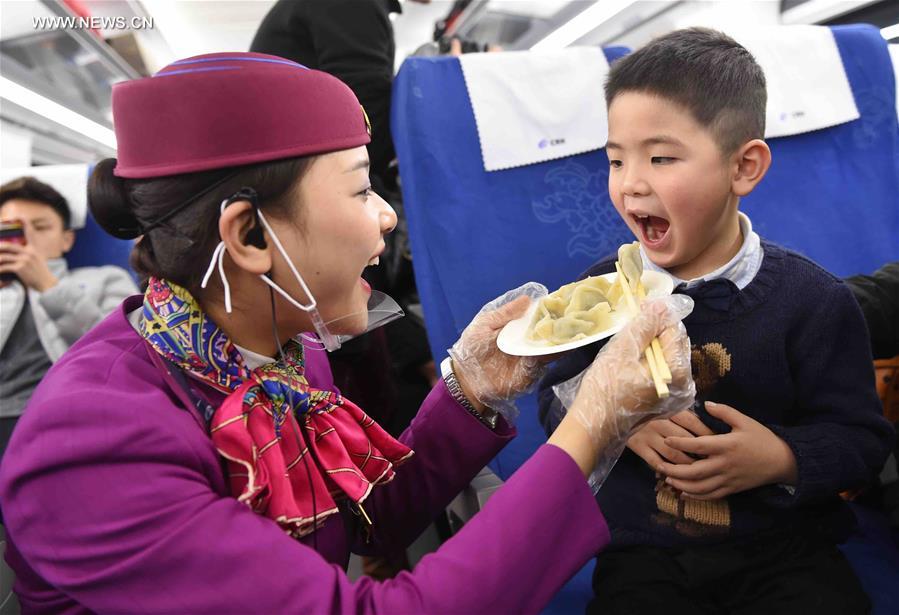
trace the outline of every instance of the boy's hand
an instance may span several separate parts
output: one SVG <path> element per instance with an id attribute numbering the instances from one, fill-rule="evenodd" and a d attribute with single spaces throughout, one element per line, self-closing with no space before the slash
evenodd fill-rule
<path id="1" fill-rule="evenodd" d="M 672 464 L 663 461 L 655 467 L 671 486 L 683 492 L 684 496 L 702 500 L 716 499 L 767 484 L 795 484 L 797 477 L 796 460 L 789 446 L 767 427 L 727 405 L 707 402 L 706 407 L 709 414 L 729 424 L 732 428 L 731 433 L 694 437 L 669 437 L 665 439 L 665 444 L 675 450 L 704 457 L 689 464 Z"/>
<path id="2" fill-rule="evenodd" d="M 10 242 L 0 242 L 0 273 L 14 273 L 25 286 L 43 292 L 53 287 L 58 283 L 58 279 L 51 272 L 45 259 L 39 255 L 31 245 L 22 245 Z"/>
<path id="3" fill-rule="evenodd" d="M 685 453 L 669 446 L 664 442 L 666 437 L 683 437 L 688 438 L 715 434 L 691 410 L 684 410 L 669 418 L 653 420 L 647 423 L 631 436 L 626 445 L 654 469 L 658 468 L 660 463 L 667 462 L 675 464 L 690 464 L 695 460 Z"/>

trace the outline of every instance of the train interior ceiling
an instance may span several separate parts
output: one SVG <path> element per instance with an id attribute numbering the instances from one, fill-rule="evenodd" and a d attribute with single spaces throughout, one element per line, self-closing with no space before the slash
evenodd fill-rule
<path id="1" fill-rule="evenodd" d="M 888 262 L 899 261 L 899 0 L 398 0 L 390 17 L 396 47 L 390 120 L 420 302 L 411 312 L 424 323 L 431 348 L 447 349 L 483 302 L 527 279 L 538 279 L 554 289 L 624 241 L 629 242 L 606 194 L 608 163 L 603 144 L 553 157 L 543 141 L 535 157 L 490 164 L 485 127 L 478 123 L 475 95 L 452 52 L 521 52 L 519 58 L 562 52 L 572 47 L 601 48 L 604 68 L 663 33 L 691 26 L 711 27 L 759 45 L 750 49 L 764 54 L 770 32 L 772 50 L 782 43 L 786 26 L 826 26 L 832 31 L 833 63 L 853 114 L 829 123 L 827 115 L 837 106 L 824 89 L 802 98 L 812 111 L 826 107 L 818 124 L 768 134 L 776 165 L 758 197 L 745 200 L 753 225 L 765 236 L 809 256 L 840 278 L 870 272 Z M 89 171 L 99 160 L 117 156 L 111 99 L 114 84 L 152 75 L 178 58 L 224 51 L 246 51 L 274 1 L 124 0 L 0 0 L 0 184 L 27 174 L 52 184 L 68 199 L 79 240 L 68 258 L 70 266 L 115 264 L 127 269 L 131 243 L 105 237 L 88 212 L 86 190 Z M 899 612 L 893 573 L 899 574 L 899 476 L 894 453 L 883 470 L 879 482 L 893 485 L 891 512 L 859 517 L 863 532 L 847 553 L 874 601 L 874 613 Z M 532 396 L 524 399 L 519 435 L 454 502 L 448 516 L 451 530 L 464 523 L 545 440 Z M 592 570 L 583 569 L 553 601 L 545 613 L 582 612 Z M 885 414 L 895 425 L 899 419 L 899 357 L 892 359 L 885 396 Z M 412 563 L 446 538 L 432 528 L 408 553 Z M 771 91 L 772 84 L 789 86 L 787 72 L 769 76 L 769 121 L 772 101 L 804 93 Z M 500 247 L 457 240 L 470 231 L 502 237 Z M 602 206 L 604 211 L 585 223 L 582 208 Z M 796 66 L 813 67 L 814 59 L 800 50 Z M 523 225 L 518 236 L 508 230 L 512 218 Z M 768 56 L 765 74 L 778 56 L 786 46 Z M 483 223 L 472 231 L 469 222 L 483 215 Z M 826 231 L 811 227 L 812 219 L 826 224 Z M 817 159 L 838 164 L 812 168 Z"/>
<path id="2" fill-rule="evenodd" d="M 20 0 L 0 2 L 0 55 L 3 81 L 2 140 L 2 167 L 93 162 L 114 153 L 115 142 L 111 130 L 110 96 L 112 84 L 153 73 L 177 58 L 223 50 L 247 50 L 258 25 L 272 5 L 271 1 L 204 2 L 200 1 L 156 2 L 149 0 Z M 506 50 L 557 49 L 570 45 L 597 45 L 636 48 L 658 34 L 689 25 L 705 25 L 722 29 L 771 26 L 781 24 L 824 24 L 867 23 L 881 28 L 886 38 L 898 41 L 899 9 L 895 0 L 840 2 L 826 0 L 628 1 L 469 0 L 452 24 L 451 34 L 471 43 L 499 45 Z M 447 17 L 460 3 L 438 0 L 425 4 L 404 0 L 401 14 L 392 14 L 396 45 L 396 69 L 410 55 L 432 46 L 436 23 Z M 93 17 L 99 29 L 59 29 L 40 26 L 41 20 L 80 15 Z"/>

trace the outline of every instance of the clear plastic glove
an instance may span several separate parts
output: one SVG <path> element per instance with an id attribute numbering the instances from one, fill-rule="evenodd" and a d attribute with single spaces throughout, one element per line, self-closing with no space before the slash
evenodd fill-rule
<path id="1" fill-rule="evenodd" d="M 673 295 L 664 299 L 646 302 L 642 306 L 640 314 L 606 344 L 589 367 L 577 376 L 554 387 L 554 391 L 569 415 L 577 420 L 600 450 L 599 460 L 590 480 L 597 491 L 616 462 L 632 433 L 642 424 L 651 419 L 671 415 L 693 406 L 696 387 L 691 376 L 689 339 L 681 321 L 693 310 L 693 300 L 685 295 Z M 658 398 L 644 355 L 645 348 L 649 346 L 654 336 L 659 338 L 665 358 L 672 374 L 669 398 Z"/>
<path id="2" fill-rule="evenodd" d="M 478 402 L 502 415 L 509 422 L 513 424 L 519 413 L 512 400 L 532 389 L 544 371 L 547 358 L 511 356 L 500 351 L 496 343 L 499 333 L 507 323 L 522 316 L 534 300 L 538 300 L 548 294 L 547 288 L 539 283 L 530 282 L 509 292 L 486 304 L 462 333 L 460 338 L 449 351 L 457 377 L 467 392 L 474 396 Z"/>

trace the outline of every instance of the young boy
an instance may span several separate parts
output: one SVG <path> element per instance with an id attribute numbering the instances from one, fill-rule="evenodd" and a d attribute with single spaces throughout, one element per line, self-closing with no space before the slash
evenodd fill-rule
<path id="1" fill-rule="evenodd" d="M 883 419 L 875 391 L 870 347 L 860 309 L 844 284 L 806 258 L 759 238 L 737 204 L 762 180 L 772 160 L 764 136 L 766 94 L 764 74 L 748 51 L 720 32 L 695 28 L 667 34 L 613 65 L 606 87 L 609 121 L 610 196 L 618 212 L 640 242 L 644 267 L 672 275 L 677 291 L 695 298 L 695 311 L 684 321 L 693 344 L 693 367 L 699 401 L 694 410 L 646 424 L 630 438 L 627 449 L 597 495 L 613 536 L 609 549 L 598 557 L 590 612 L 609 614 L 674 613 L 865 613 L 869 602 L 851 568 L 836 547 L 851 528 L 852 516 L 837 494 L 874 477 L 888 454 L 893 428 Z M 594 344 L 567 355 L 553 366 L 540 385 L 541 419 L 549 432 L 558 422 L 559 408 L 551 387 L 574 376 L 589 365 L 599 348 Z M 592 266 L 585 276 L 614 272 L 615 255 Z"/>
<path id="2" fill-rule="evenodd" d="M 50 186 L 30 177 L 23 177 L 0 186 L 0 221 L 18 220 L 23 223 L 26 243 L 0 241 L 0 273 L 14 275 L 14 281 L 0 282 L 0 456 L 1 458 L 14 428 L 34 390 L 51 365 L 78 339 L 127 297 L 138 292 L 129 274 L 121 268 L 111 266 L 68 270 L 63 256 L 73 245 L 76 236 L 70 228 L 70 212 L 66 199 Z"/>

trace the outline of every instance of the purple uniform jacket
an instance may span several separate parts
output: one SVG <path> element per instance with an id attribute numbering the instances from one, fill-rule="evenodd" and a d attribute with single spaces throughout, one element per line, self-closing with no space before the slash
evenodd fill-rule
<path id="1" fill-rule="evenodd" d="M 374 552 L 405 547 L 515 434 L 503 423 L 492 433 L 454 401 L 442 383 L 435 387 L 401 440 L 416 451 L 412 459 L 398 468 L 393 482 L 373 490 L 365 505 L 374 525 L 370 544 L 339 515 L 331 516 L 320 530 L 300 543 L 229 495 L 218 456 L 207 434 L 151 361 L 144 343 L 124 316 L 141 304 L 134 296 L 69 350 L 40 384 L 8 447 L 0 474 L 0 498 L 8 539 L 6 558 L 17 575 L 15 588 L 25 613 L 526 613 L 539 611 L 572 574 L 608 542 L 608 529 L 589 488 L 572 459 L 558 448 L 545 444 L 459 533 L 409 571 L 390 581 L 349 580 L 344 572 L 350 551 Z M 309 352 L 307 373 L 311 383 L 322 388 L 333 386 L 324 352 Z"/>

